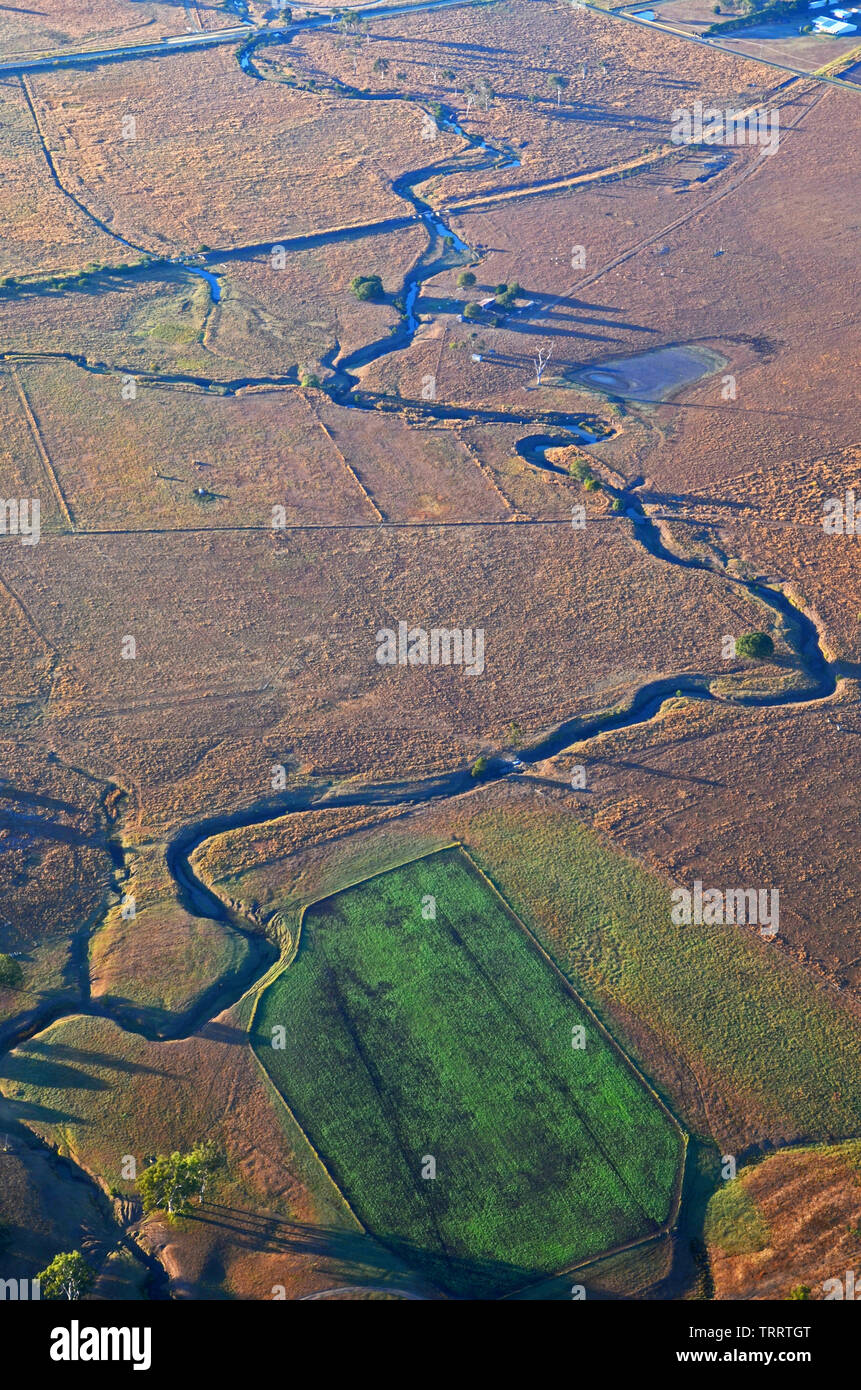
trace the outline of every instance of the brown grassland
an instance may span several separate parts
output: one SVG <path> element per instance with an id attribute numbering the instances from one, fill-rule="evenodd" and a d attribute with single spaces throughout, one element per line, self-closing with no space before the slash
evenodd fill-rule
<path id="1" fill-rule="evenodd" d="M 251 49 L 242 68 L 233 45 L 0 80 L 0 272 L 27 282 L 0 286 L 0 494 L 41 500 L 41 540 L 0 533 L 0 950 L 20 964 L 22 980 L 0 990 L 0 1128 L 14 1143 L 0 1165 L 0 1223 L 13 1221 L 9 1275 L 33 1275 L 59 1249 L 86 1247 L 107 1297 L 141 1296 L 151 1265 L 179 1298 L 438 1296 L 358 1224 L 253 1055 L 247 1029 L 258 990 L 295 946 L 306 903 L 456 839 L 462 843 L 688 1130 L 711 1202 L 705 1226 L 686 1196 L 679 1229 L 664 1243 L 591 1271 L 596 1296 L 692 1296 L 689 1236 L 704 1237 L 716 1298 L 776 1298 L 842 1273 L 857 1253 L 861 975 L 855 738 L 861 735 L 858 538 L 822 530 L 823 500 L 861 489 L 855 400 L 857 179 L 845 156 L 861 117 L 853 94 L 602 14 L 526 0 L 370 20 L 368 40 L 315 29 Z M 65 0 L 49 15 L 0 9 L 0 53 L 146 39 L 237 20 L 224 6 Z M 210 1137 L 224 1161 L 205 1202 L 177 1224 L 144 1214 L 120 1161 L 188 1147 Z M 673 109 L 696 101 L 780 107 L 780 149 L 680 150 L 669 145 Z M 750 926 L 673 926 L 669 893 L 693 883 L 780 891 L 780 935 L 768 943 Z M 659 348 L 691 350 L 709 369 L 650 402 L 587 385 L 582 369 Z M 378 664 L 378 633 L 399 624 L 483 630 L 485 669 Z M 498 781 L 465 775 L 475 759 L 520 753 L 564 721 L 621 716 L 658 681 L 665 703 Z M 823 699 L 783 620 L 737 580 L 780 587 L 811 623 L 837 689 Z M 175 877 L 174 837 L 197 826 L 192 870 L 226 907 L 220 921 Z M 726 659 L 723 638 L 762 629 L 775 640 L 773 661 Z M 411 805 L 429 779 L 462 770 L 467 790 Z M 586 415 L 612 433 L 583 447 L 563 427 Z M 719 1189 L 714 1162 L 724 1152 L 743 1156 L 735 1183 Z M 469 137 L 422 121 L 436 101 L 452 112 Z M 382 296 L 362 301 L 348 288 L 355 275 L 380 275 Z M 516 451 L 527 436 L 547 437 L 546 471 Z M 515 303 L 462 311 L 517 280 Z M 291 793 L 323 797 L 314 809 L 287 813 Z M 467 103 L 467 89 L 485 78 L 494 96 Z M 224 828 L 235 814 L 256 813 L 260 823 Z M 406 290 L 420 277 L 411 332 Z M 597 481 L 568 475 L 588 458 Z M 553 352 L 539 383 L 535 356 Z"/>

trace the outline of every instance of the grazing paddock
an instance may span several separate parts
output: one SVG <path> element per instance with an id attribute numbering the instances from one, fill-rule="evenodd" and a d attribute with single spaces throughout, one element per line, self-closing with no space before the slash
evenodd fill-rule
<path id="1" fill-rule="evenodd" d="M 297 957 L 262 996 L 252 1027 L 254 1049 L 362 1224 L 448 1290 L 462 1296 L 507 1293 L 541 1276 L 659 1232 L 674 1216 L 684 1140 L 679 1128 L 510 910 L 460 849 L 449 848 L 372 878 L 307 908 Z"/>

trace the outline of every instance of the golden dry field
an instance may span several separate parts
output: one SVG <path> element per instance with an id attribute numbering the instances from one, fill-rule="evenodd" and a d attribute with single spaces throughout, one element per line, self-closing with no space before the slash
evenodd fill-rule
<path id="1" fill-rule="evenodd" d="M 58 1253 L 82 1253 L 98 1300 L 391 1301 L 510 1290 L 519 1299 L 592 1301 L 679 1303 L 690 1321 L 708 1300 L 823 1301 L 860 1250 L 861 962 L 857 740 L 861 734 L 861 442 L 856 421 L 859 89 L 814 70 L 818 39 L 731 31 L 714 45 L 698 41 L 714 6 L 657 5 L 675 34 L 593 6 L 538 0 L 472 0 L 391 14 L 244 3 L 61 0 L 39 8 L 0 6 L 0 745 L 0 1280 L 37 1277 Z M 442 1031 L 411 1073 L 407 1048 L 428 1029 L 480 1033 L 473 997 L 419 1011 L 434 966 L 398 869 L 454 845 L 524 935 L 480 974 L 512 1039 L 556 1067 L 558 1039 L 544 1037 L 536 959 L 668 1122 L 684 1157 L 665 1177 L 674 1205 L 641 1231 L 599 1129 L 523 1178 L 531 1195 L 561 1191 L 571 1166 L 594 1161 L 608 1232 L 582 1270 L 553 1257 L 561 1234 L 538 1231 L 528 1269 L 505 1246 L 440 1278 L 428 1248 L 406 1240 L 384 1174 L 397 1169 L 407 1204 L 486 1251 L 488 1214 L 505 1206 L 483 1126 L 499 1136 L 463 1047 L 453 1076 Z M 309 1011 L 320 1068 L 269 1062 L 267 1028 L 291 998 Z M 748 140 L 676 138 L 680 113 L 707 107 L 762 113 Z M 359 884 L 369 914 L 341 988 L 327 931 Z M 149 1195 L 161 1160 L 205 1164 L 180 1209 Z M 572 1103 L 615 1114 L 612 1077 L 573 1074 Z M 485 1201 L 445 1185 L 458 1124 Z M 526 1143 L 540 1103 L 510 1083 Z M 420 1099 L 432 1130 L 412 1154 L 408 1117 Z M 439 908 L 459 964 L 471 948 L 449 922 L 443 875 Z M 395 975 L 397 948 L 415 938 L 408 990 Z M 635 1161 L 650 1158 L 635 1124 L 622 1141 Z M 301 1085 L 316 1097 L 312 1125 L 302 1120 Z M 721 900 L 717 916 L 702 916 L 702 887 Z M 506 989 L 527 1011 L 507 1019 Z"/>

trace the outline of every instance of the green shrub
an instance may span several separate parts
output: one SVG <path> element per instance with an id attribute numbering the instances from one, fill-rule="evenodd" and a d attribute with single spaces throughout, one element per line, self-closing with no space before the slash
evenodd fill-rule
<path id="1" fill-rule="evenodd" d="M 774 644 L 772 639 L 766 632 L 755 631 L 742 635 L 736 642 L 736 655 L 759 660 L 767 660 L 774 654 Z"/>
<path id="2" fill-rule="evenodd" d="M 23 971 L 18 961 L 9 955 L 0 953 L 0 987 L 10 989 L 19 989 L 23 980 Z"/>
<path id="3" fill-rule="evenodd" d="M 382 281 L 380 275 L 371 275 L 367 276 L 355 276 L 350 283 L 350 289 L 358 300 L 371 300 L 380 298 L 384 292 Z"/>

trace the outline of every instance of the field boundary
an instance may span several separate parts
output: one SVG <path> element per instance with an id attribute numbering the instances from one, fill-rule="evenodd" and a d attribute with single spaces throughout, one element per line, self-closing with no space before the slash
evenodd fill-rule
<path id="1" fill-rule="evenodd" d="M 689 1134 L 657 1091 L 610 1032 L 591 1006 L 583 998 L 489 876 L 474 859 L 462 841 L 455 840 L 364 875 L 334 890 L 320 895 L 302 904 L 298 914 L 295 941 L 284 959 L 275 963 L 259 983 L 247 1027 L 249 1046 L 266 1081 L 278 1097 L 291 1121 L 303 1136 L 330 1183 L 362 1230 L 370 1237 L 384 1245 L 385 1241 L 371 1228 L 364 1224 L 296 1115 L 276 1080 L 267 1070 L 254 1045 L 253 1031 L 263 996 L 295 959 L 300 945 L 305 915 L 312 908 L 384 875 L 455 849 L 523 934 L 529 947 L 537 953 L 609 1045 L 610 1049 L 651 1096 L 681 1141 L 681 1154 L 673 1187 L 671 1212 L 655 1231 L 600 1251 L 550 1274 L 542 1273 L 517 1288 L 492 1300 L 501 1301 L 514 1298 L 526 1290 L 585 1268 L 600 1261 L 655 1242 L 671 1235 L 679 1216 L 686 1170 Z"/>
<path id="2" fill-rule="evenodd" d="M 486 873 L 477 863 L 463 844 L 458 844 L 458 848 L 471 867 L 515 921 L 527 939 L 529 944 L 540 956 L 574 999 L 596 1026 L 604 1038 L 656 1102 L 682 1140 L 682 1152 L 671 1214 L 657 1233 L 645 1239 L 651 1239 L 672 1229 L 678 1217 L 680 1207 L 689 1136 L 684 1127 L 654 1087 L 609 1031 L 595 1011 L 581 995 L 538 940 L 534 934 Z M 633 1244 L 644 1243 L 639 1237 Z M 619 1249 L 631 1248 L 628 1244 Z"/>

